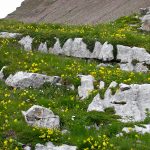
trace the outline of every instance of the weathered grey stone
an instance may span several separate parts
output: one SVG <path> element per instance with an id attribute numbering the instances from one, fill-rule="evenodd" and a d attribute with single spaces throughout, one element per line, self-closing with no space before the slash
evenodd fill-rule
<path id="1" fill-rule="evenodd" d="M 142 63 L 137 63 L 134 68 L 134 71 L 137 72 L 148 72 L 149 70 L 147 66 Z"/>
<path id="2" fill-rule="evenodd" d="M 27 37 L 23 37 L 19 42 L 19 44 L 21 44 L 24 48 L 24 50 L 28 51 L 32 50 L 32 46 L 33 38 L 29 37 L 31 36 L 25 36 Z"/>
<path id="3" fill-rule="evenodd" d="M 45 53 L 48 53 L 47 43 L 45 42 L 46 43 L 41 43 L 39 46 L 38 51 Z"/>
<path id="4" fill-rule="evenodd" d="M 82 38 L 75 38 L 72 44 L 71 55 L 72 56 L 82 58 L 90 58 L 91 54 L 91 52 L 87 49 L 87 45 L 84 43 Z"/>
<path id="5" fill-rule="evenodd" d="M 110 43 L 109 45 L 108 42 L 105 42 L 102 47 L 101 50 L 100 54 L 98 58 L 101 60 L 106 61 L 110 61 L 114 59 L 113 51 L 113 47 Z"/>
<path id="6" fill-rule="evenodd" d="M 89 104 L 87 111 L 90 112 L 88 111 L 93 111 L 104 112 L 104 109 L 102 101 L 99 94 L 97 94 L 94 98 L 92 102 L 92 103 Z"/>
<path id="7" fill-rule="evenodd" d="M 7 69 L 7 66 L 6 66 L 2 67 L 2 69 L 0 71 L 0 79 L 1 81 L 4 77 L 4 73 L 3 72 L 6 67 Z"/>
<path id="8" fill-rule="evenodd" d="M 56 44 L 55 42 L 54 47 L 49 49 L 49 52 L 56 55 L 59 55 L 63 53 L 63 50 L 62 50 L 59 38 L 55 38 L 56 40 Z"/>
<path id="9" fill-rule="evenodd" d="M 77 150 L 77 147 L 75 146 L 71 146 L 63 144 L 64 145 L 59 146 L 55 146 L 52 142 L 48 142 L 48 144 L 47 142 L 45 146 L 41 144 L 36 144 L 35 149 L 36 150 Z"/>
<path id="10" fill-rule="evenodd" d="M 19 72 L 18 72 L 14 75 L 10 75 L 6 80 L 5 83 L 10 86 L 17 88 L 21 88 L 22 89 L 31 87 L 35 88 L 39 88 L 41 86 L 45 83 L 47 83 L 54 84 L 59 83 L 60 79 L 60 77 L 56 76 L 48 76 L 36 73 Z"/>
<path id="11" fill-rule="evenodd" d="M 145 31 L 150 31 L 150 14 L 145 15 L 142 19 L 142 24 L 141 29 Z"/>
<path id="12" fill-rule="evenodd" d="M 130 62 L 128 63 L 119 63 L 120 69 L 124 71 L 134 71 L 134 67 L 132 63 Z"/>
<path id="13" fill-rule="evenodd" d="M 121 70 L 125 71 L 129 71 L 140 72 L 148 72 L 149 70 L 147 66 L 145 65 L 144 65 L 143 61 L 142 63 L 138 63 L 135 65 L 134 65 L 131 63 L 120 63 L 119 65 Z"/>
<path id="14" fill-rule="evenodd" d="M 145 110 L 148 109 L 146 110 L 150 111 L 150 99 L 149 101 L 150 93 L 150 84 L 141 84 L 143 85 L 134 84 L 130 85 L 120 84 L 119 87 L 120 87 L 115 94 L 116 95 L 112 95 L 110 87 L 106 90 L 104 97 L 104 100 L 97 104 L 97 106 L 96 107 L 95 98 L 93 101 L 94 104 L 92 110 L 95 106 L 95 109 L 99 110 L 99 109 L 104 108 L 104 109 L 110 107 L 114 107 L 116 114 L 121 116 L 122 117 L 121 121 L 125 122 L 132 121 L 143 121 L 146 117 Z M 96 103 L 98 100 L 98 99 L 100 100 L 99 96 L 97 95 L 96 99 L 97 99 Z"/>
<path id="15" fill-rule="evenodd" d="M 60 123 L 59 116 L 54 115 L 54 113 L 50 110 L 44 107 L 36 105 L 33 106 L 28 110 L 25 112 L 26 111 L 22 111 L 22 113 L 24 116 L 27 123 L 32 126 L 43 128 L 48 128 L 52 129 L 61 127 L 60 126 Z"/>
<path id="16" fill-rule="evenodd" d="M 114 81 L 112 81 L 109 86 L 109 88 L 113 88 L 117 87 L 118 83 Z"/>
<path id="17" fill-rule="evenodd" d="M 142 127 L 135 125 L 134 128 L 128 127 L 124 127 L 122 130 L 123 132 L 128 133 L 132 132 L 136 132 L 140 134 L 150 133 L 150 124 L 146 124 L 148 125 L 141 125 L 144 127 Z"/>
<path id="18" fill-rule="evenodd" d="M 100 84 L 99 89 L 104 89 L 105 87 L 105 82 L 104 81 L 100 81 Z"/>
<path id="19" fill-rule="evenodd" d="M 0 32 L 0 38 L 15 38 L 21 35 L 22 34 L 17 33 L 13 33 L 5 32 Z"/>
<path id="20" fill-rule="evenodd" d="M 134 47 L 132 48 L 127 46 L 117 45 L 117 49 L 118 51 L 117 56 L 117 60 L 121 60 L 122 63 L 130 63 L 135 60 L 139 62 L 145 62 L 146 64 L 150 64 L 150 54 L 143 48 Z"/>
<path id="21" fill-rule="evenodd" d="M 63 46 L 63 54 L 67 56 L 71 56 L 71 53 L 73 44 L 73 40 L 72 39 L 68 39 Z"/>
<path id="22" fill-rule="evenodd" d="M 83 99 L 87 98 L 89 96 L 90 92 L 92 92 L 94 89 L 94 84 L 93 86 L 94 78 L 94 77 L 90 75 L 79 75 L 79 76 L 81 79 L 81 86 L 78 87 L 78 93 L 80 98 Z"/>
<path id="23" fill-rule="evenodd" d="M 103 45 L 99 42 L 97 41 L 96 40 L 95 45 L 92 55 L 91 53 L 91 58 L 94 58 L 99 59 L 99 58 L 101 51 Z"/>

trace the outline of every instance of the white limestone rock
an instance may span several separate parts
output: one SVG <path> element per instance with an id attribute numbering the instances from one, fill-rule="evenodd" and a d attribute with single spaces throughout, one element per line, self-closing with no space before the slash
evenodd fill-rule
<path id="1" fill-rule="evenodd" d="M 47 43 L 45 42 L 46 43 L 41 43 L 38 48 L 38 51 L 45 53 L 48 53 Z"/>
<path id="2" fill-rule="evenodd" d="M 96 107 L 96 103 L 98 100 L 95 103 L 95 98 L 93 101 L 94 104 L 92 109 L 94 110 L 94 106 L 96 111 L 100 109 L 103 108 L 113 107 L 117 115 L 121 116 L 121 119 L 119 119 L 123 122 L 128 122 L 143 121 L 146 117 L 145 110 L 146 110 L 150 111 L 150 99 L 149 101 L 150 93 L 150 84 L 141 84 L 143 85 L 134 84 L 128 85 L 124 84 L 120 84 L 119 86 L 120 88 L 116 92 L 114 95 L 112 95 L 110 87 L 106 90 L 104 97 L 104 98 L 99 104 L 98 102 Z M 100 99 L 101 98 L 97 95 L 96 99 Z"/>
<path id="3" fill-rule="evenodd" d="M 90 91 L 91 93 L 94 89 L 94 84 L 93 86 L 94 78 L 94 77 L 90 75 L 79 75 L 79 76 L 81 79 L 81 86 L 78 87 L 78 93 L 80 98 L 83 99 L 88 98 L 89 94 L 90 96 Z"/>
<path id="4" fill-rule="evenodd" d="M 100 81 L 100 85 L 99 88 L 100 90 L 105 88 L 105 82 L 104 81 Z"/>
<path id="5" fill-rule="evenodd" d="M 15 75 L 11 75 L 6 79 L 5 83 L 9 86 L 17 88 L 21 88 L 22 89 L 31 87 L 35 88 L 39 88 L 41 86 L 45 83 L 55 84 L 59 83 L 60 79 L 60 77 L 56 76 L 47 76 L 42 74 L 34 73 L 30 73 L 19 71 L 21 72 L 17 72 Z"/>
<path id="6" fill-rule="evenodd" d="M 63 50 L 62 50 L 59 38 L 55 38 L 56 40 L 56 44 L 55 42 L 54 47 L 49 49 L 49 52 L 56 55 L 59 55 L 63 53 Z"/>
<path id="7" fill-rule="evenodd" d="M 123 132 L 128 133 L 132 132 L 136 132 L 140 134 L 150 133 L 150 124 L 146 124 L 148 125 L 142 125 L 141 127 L 136 125 L 135 124 L 134 128 L 128 127 L 124 127 L 122 130 Z"/>
<path id="8" fill-rule="evenodd" d="M 55 146 L 52 142 L 48 142 L 48 143 L 45 144 L 47 145 L 37 144 L 36 143 L 35 150 L 77 150 L 77 147 L 75 146 L 71 146 L 64 144 L 60 146 Z"/>
<path id="9" fill-rule="evenodd" d="M 120 69 L 124 71 L 134 71 L 134 67 L 132 63 L 119 63 Z"/>
<path id="10" fill-rule="evenodd" d="M 145 73 L 149 71 L 148 67 L 142 63 L 137 63 L 134 68 L 134 71 L 137 72 L 145 72 Z"/>
<path id="11" fill-rule="evenodd" d="M 4 32 L 0 32 L 0 38 L 15 38 L 21 35 L 20 33 L 14 33 Z"/>
<path id="12" fill-rule="evenodd" d="M 73 45 L 73 40 L 72 39 L 68 39 L 63 46 L 62 50 L 63 48 L 63 54 L 67 56 L 71 56 L 71 53 Z"/>
<path id="13" fill-rule="evenodd" d="M 101 52 L 102 46 L 103 46 L 100 42 L 96 41 L 95 44 L 95 45 L 92 55 L 91 53 L 91 58 L 99 59 L 99 56 Z"/>
<path id="14" fill-rule="evenodd" d="M 98 94 L 94 97 L 93 101 L 89 104 L 87 111 L 90 112 L 88 111 L 93 111 L 104 112 L 104 109 L 102 101 L 99 94 Z"/>
<path id="15" fill-rule="evenodd" d="M 121 60 L 122 63 L 130 63 L 135 60 L 139 62 L 145 62 L 146 64 L 150 64 L 150 54 L 143 48 L 134 47 L 132 48 L 127 46 L 117 45 L 117 49 L 118 51 L 117 56 L 117 60 Z"/>
<path id="16" fill-rule="evenodd" d="M 18 43 L 22 45 L 24 48 L 24 50 L 28 51 L 32 50 L 32 46 L 33 38 L 29 36 L 25 36 L 27 37 L 23 37 Z"/>
<path id="17" fill-rule="evenodd" d="M 3 72 L 6 67 L 7 69 L 7 66 L 6 66 L 2 67 L 2 69 L 0 71 L 0 79 L 1 81 L 4 77 L 4 73 Z"/>
<path id="18" fill-rule="evenodd" d="M 101 50 L 100 54 L 99 55 L 98 59 L 105 61 L 110 61 L 114 59 L 113 51 L 113 47 L 110 43 L 109 45 L 108 42 L 105 42 L 102 47 Z"/>
<path id="19" fill-rule="evenodd" d="M 146 14 L 142 19 L 142 24 L 141 29 L 145 31 L 150 31 L 150 14 Z"/>
<path id="20" fill-rule="evenodd" d="M 75 38 L 72 44 L 71 54 L 70 55 L 74 57 L 83 58 L 90 58 L 91 54 L 91 52 L 87 49 L 87 45 L 84 43 L 82 38 Z"/>
<path id="21" fill-rule="evenodd" d="M 148 72 L 149 70 L 147 66 L 145 65 L 144 65 L 143 61 L 142 63 L 138 63 L 135 65 L 134 65 L 131 63 L 120 63 L 119 65 L 121 70 L 125 71 L 129 71 L 140 72 Z"/>
<path id="22" fill-rule="evenodd" d="M 33 106 L 28 110 L 25 112 L 26 111 L 22 111 L 23 116 L 24 114 L 25 120 L 29 125 L 36 127 L 45 128 L 47 128 L 51 129 L 58 128 L 60 127 L 60 121 L 59 116 L 55 115 L 54 114 L 52 111 L 47 108 L 41 106 L 35 105 Z"/>
<path id="23" fill-rule="evenodd" d="M 113 88 L 117 87 L 118 83 L 114 81 L 112 81 L 109 86 L 109 88 Z"/>

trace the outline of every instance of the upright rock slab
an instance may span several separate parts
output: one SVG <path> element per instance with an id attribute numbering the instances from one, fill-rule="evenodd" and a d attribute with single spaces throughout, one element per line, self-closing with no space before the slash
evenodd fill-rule
<path id="1" fill-rule="evenodd" d="M 90 58 L 91 52 L 87 49 L 87 45 L 84 43 L 82 38 L 75 38 L 72 44 L 71 55 L 71 56 L 81 58 Z"/>
<path id="2" fill-rule="evenodd" d="M 41 43 L 39 46 L 38 51 L 45 53 L 48 53 L 47 43 L 45 42 L 46 43 Z"/>
<path id="3" fill-rule="evenodd" d="M 59 116 L 54 115 L 54 113 L 50 110 L 44 107 L 36 105 L 33 106 L 28 110 L 25 112 L 26 111 L 22 111 L 22 113 L 24 116 L 27 123 L 32 126 L 43 128 L 47 128 L 51 129 L 58 128 L 60 127 L 60 123 Z"/>
<path id="4" fill-rule="evenodd" d="M 59 83 L 59 82 L 61 78 L 57 76 L 48 76 L 36 73 L 19 72 L 18 72 L 14 75 L 10 75 L 6 80 L 5 83 L 9 86 L 17 88 L 21 88 L 22 89 L 31 87 L 35 88 L 39 88 L 41 86 L 45 83 L 55 84 Z"/>
<path id="5" fill-rule="evenodd" d="M 28 51 L 32 50 L 32 46 L 33 38 L 29 36 L 25 36 L 27 37 L 23 37 L 19 42 L 19 44 L 21 44 L 24 48 L 24 50 Z"/>
<path id="6" fill-rule="evenodd" d="M 79 76 L 81 79 L 81 86 L 78 87 L 78 93 L 80 98 L 83 99 L 88 98 L 89 94 L 90 96 L 90 91 L 91 93 L 94 89 L 94 84 L 93 86 L 94 78 L 94 77 L 90 75 L 79 75 Z"/>

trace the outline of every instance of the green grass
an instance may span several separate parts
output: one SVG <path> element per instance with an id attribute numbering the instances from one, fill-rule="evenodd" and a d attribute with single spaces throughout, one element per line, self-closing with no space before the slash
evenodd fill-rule
<path id="1" fill-rule="evenodd" d="M 44 85 L 39 89 L 33 89 L 31 88 L 24 90 L 12 88 L 5 85 L 4 81 L 0 81 L 0 150 L 7 150 L 22 149 L 21 143 L 30 145 L 34 148 L 35 144 L 40 143 L 45 143 L 48 141 L 53 141 L 56 145 L 63 144 L 76 145 L 81 150 L 89 147 L 89 150 L 95 145 L 95 150 L 99 148 L 94 144 L 96 143 L 102 147 L 98 149 L 104 148 L 109 150 L 113 149 L 118 150 L 149 150 L 150 144 L 150 134 L 141 135 L 134 133 L 126 134 L 122 137 L 117 138 L 116 135 L 121 131 L 123 127 L 129 127 L 135 124 L 140 124 L 139 122 L 133 123 L 122 123 L 117 120 L 120 116 L 116 116 L 114 111 L 112 108 L 108 108 L 103 112 L 87 112 L 88 105 L 90 104 L 94 96 L 99 92 L 102 97 L 109 84 L 113 81 L 120 83 L 135 84 L 150 83 L 150 73 L 137 73 L 121 71 L 115 63 L 113 68 L 107 67 L 95 68 L 101 62 L 93 60 L 89 61 L 82 59 L 61 56 L 57 56 L 50 54 L 45 54 L 38 52 L 27 52 L 22 50 L 15 39 L 0 39 L 0 67 L 1 69 L 4 65 L 9 67 L 4 70 L 5 78 L 6 78 L 11 74 L 21 71 L 34 72 L 49 75 L 57 75 L 62 77 L 63 87 Z M 139 31 L 134 27 L 129 27 L 129 24 L 133 24 L 136 23 L 139 27 L 139 20 L 134 16 L 119 18 L 115 23 L 104 24 L 93 26 L 66 26 L 46 24 L 25 24 L 20 22 L 0 20 L 0 31 L 19 32 L 27 35 L 28 34 L 36 38 L 34 45 L 37 46 L 36 44 L 46 40 L 49 42 L 49 46 L 52 46 L 54 36 L 60 37 L 62 44 L 70 37 L 83 37 L 86 43 L 88 43 L 89 48 L 92 49 L 95 38 L 103 42 L 108 41 L 114 45 L 121 44 L 132 46 L 137 46 L 146 48 L 149 52 L 150 48 L 149 37 L 149 33 L 143 33 Z M 40 129 L 28 126 L 21 112 L 23 110 L 25 111 L 34 105 L 40 105 L 51 109 L 55 114 L 60 116 L 61 125 L 60 130 L 67 129 L 69 133 L 62 135 L 58 129 L 49 135 L 47 129 Z M 83 101 L 79 100 L 77 88 L 80 84 L 80 79 L 76 76 L 79 74 L 90 74 L 94 76 L 96 80 L 94 84 L 95 89 L 91 94 L 89 98 Z M 106 87 L 103 91 L 98 89 L 100 79 L 106 83 Z M 76 88 L 74 91 L 66 89 L 66 85 L 74 84 Z M 150 123 L 150 117 L 148 116 L 143 123 Z M 101 127 L 98 131 L 92 126 L 96 125 L 95 124 Z M 76 116 L 74 120 L 71 120 L 72 116 Z M 91 129 L 84 128 L 91 125 Z M 115 92 L 116 89 L 111 89 Z"/>

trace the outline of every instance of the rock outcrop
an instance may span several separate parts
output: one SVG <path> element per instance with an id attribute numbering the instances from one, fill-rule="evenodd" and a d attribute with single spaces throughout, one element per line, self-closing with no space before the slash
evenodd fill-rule
<path id="1" fill-rule="evenodd" d="M 44 107 L 36 105 L 33 106 L 28 110 L 25 112 L 26 111 L 22 111 L 23 116 L 24 114 L 25 120 L 29 125 L 41 128 L 48 128 L 52 129 L 61 127 L 60 126 L 60 123 L 59 116 L 55 115 L 54 114 L 52 111 Z"/>
<path id="2" fill-rule="evenodd" d="M 17 72 L 15 75 L 11 75 L 6 79 L 5 83 L 9 86 L 17 88 L 21 88 L 22 89 L 31 87 L 35 88 L 39 88 L 41 86 L 45 83 L 55 84 L 59 83 L 59 82 L 61 78 L 57 76 L 47 76 L 42 74 L 34 73 L 21 72 Z"/>
<path id="3" fill-rule="evenodd" d="M 132 121 L 143 121 L 146 117 L 145 111 L 147 110 L 150 111 L 150 99 L 149 101 L 150 93 L 150 84 L 141 84 L 143 85 L 134 84 L 128 85 L 124 84 L 121 84 L 120 83 L 119 88 L 114 95 L 112 95 L 111 90 L 112 86 L 108 86 L 110 87 L 106 90 L 104 97 L 104 98 L 102 101 L 99 94 L 95 97 L 90 105 L 89 104 L 88 111 L 95 111 L 93 110 L 100 111 L 104 111 L 104 109 L 109 107 L 113 107 L 117 115 L 121 116 L 122 117 L 121 121 L 125 122 Z"/>

